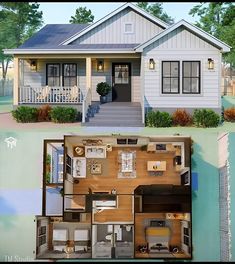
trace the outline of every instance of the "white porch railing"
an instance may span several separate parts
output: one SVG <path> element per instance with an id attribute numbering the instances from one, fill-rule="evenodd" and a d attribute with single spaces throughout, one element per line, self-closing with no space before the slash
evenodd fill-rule
<path id="1" fill-rule="evenodd" d="M 53 87 L 49 86 L 37 87 L 32 87 L 29 85 L 27 86 L 22 86 L 20 87 L 19 96 L 19 103 L 22 104 L 38 104 L 43 103 L 43 104 L 47 103 L 52 104 L 59 104 L 64 103 L 68 104 L 81 103 L 83 99 L 82 97 L 82 93 L 80 88 L 76 86 L 70 87 L 57 87 L 53 86 Z"/>
<path id="2" fill-rule="evenodd" d="M 85 123 L 86 121 L 86 116 L 88 109 L 91 104 L 92 97 L 91 93 L 91 89 L 89 88 L 87 91 L 85 97 L 84 95 L 84 99 L 82 103 L 82 123 Z"/>

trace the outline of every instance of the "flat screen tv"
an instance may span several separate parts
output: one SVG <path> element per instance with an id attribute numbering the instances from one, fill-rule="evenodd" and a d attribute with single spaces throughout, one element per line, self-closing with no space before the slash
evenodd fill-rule
<path id="1" fill-rule="evenodd" d="M 156 150 L 166 150 L 166 144 L 156 144 Z"/>

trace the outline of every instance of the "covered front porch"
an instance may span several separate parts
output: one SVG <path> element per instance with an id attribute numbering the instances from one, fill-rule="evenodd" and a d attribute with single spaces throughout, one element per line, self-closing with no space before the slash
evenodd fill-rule
<path id="1" fill-rule="evenodd" d="M 14 94 L 13 103 L 15 108 L 18 105 L 28 105 L 39 106 L 45 104 L 67 106 L 75 107 L 83 113 L 83 122 L 85 122 L 89 107 L 94 103 L 98 103 L 100 99 L 99 95 L 96 91 L 97 84 L 101 82 L 107 82 L 112 88 L 107 97 L 109 103 L 116 102 L 121 102 L 138 103 L 142 105 L 143 97 L 141 83 L 141 59 L 139 55 L 135 54 L 115 54 L 111 55 L 103 54 L 94 55 L 90 56 L 86 55 L 75 55 L 69 54 L 57 56 L 52 54 L 50 55 L 23 55 L 15 56 L 14 61 L 15 72 L 14 81 Z"/>

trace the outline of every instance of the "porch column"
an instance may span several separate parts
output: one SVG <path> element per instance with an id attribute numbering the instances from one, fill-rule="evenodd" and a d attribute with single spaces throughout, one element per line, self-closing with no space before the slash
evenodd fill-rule
<path id="1" fill-rule="evenodd" d="M 19 58 L 15 57 L 14 58 L 13 62 L 14 64 L 14 78 L 13 95 L 13 103 L 14 105 L 18 105 L 19 97 Z"/>
<path id="2" fill-rule="evenodd" d="M 91 57 L 86 57 L 86 89 L 87 91 L 90 87 L 91 90 Z"/>
<path id="3" fill-rule="evenodd" d="M 141 56 L 141 67 L 140 72 L 141 78 L 140 76 L 141 80 L 141 85 L 140 89 L 141 98 L 140 104 L 141 102 L 142 116 L 142 123 L 145 124 L 145 97 L 144 99 L 145 91 L 145 86 L 144 88 L 145 80 L 145 58 L 142 54 Z"/>

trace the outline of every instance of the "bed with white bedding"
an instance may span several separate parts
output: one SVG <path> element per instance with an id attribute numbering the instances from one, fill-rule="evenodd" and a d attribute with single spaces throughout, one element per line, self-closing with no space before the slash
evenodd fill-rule
<path id="1" fill-rule="evenodd" d="M 74 232 L 74 238 L 75 248 L 75 252 L 84 252 L 88 251 L 88 246 L 90 239 L 90 234 L 89 229 L 75 229 Z"/>
<path id="2" fill-rule="evenodd" d="M 53 246 L 53 250 L 58 251 L 65 251 L 68 238 L 68 229 L 53 229 L 53 240 L 52 242 Z"/>

